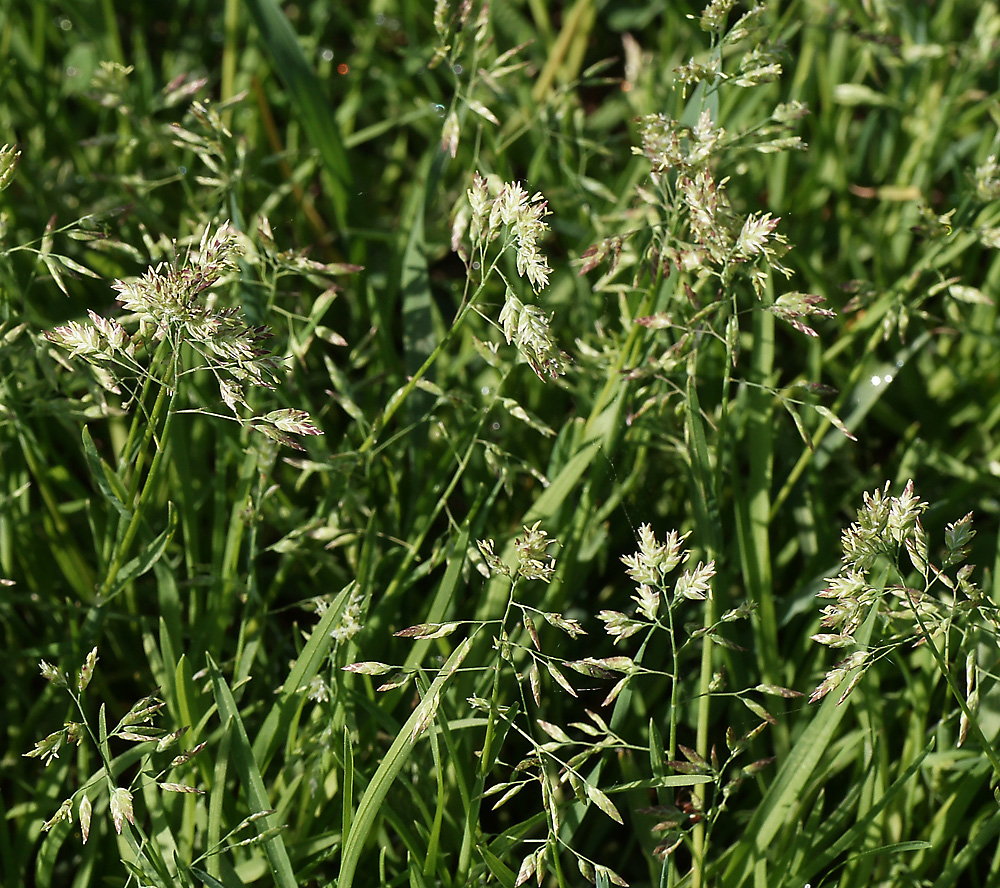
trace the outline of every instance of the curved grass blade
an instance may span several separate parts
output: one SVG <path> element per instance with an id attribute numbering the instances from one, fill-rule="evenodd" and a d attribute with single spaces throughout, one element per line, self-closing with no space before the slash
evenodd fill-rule
<path id="1" fill-rule="evenodd" d="M 380 816 L 380 808 L 391 785 L 399 774 L 418 738 L 415 733 L 437 706 L 444 685 L 458 667 L 471 647 L 471 639 L 466 638 L 450 656 L 418 705 L 401 728 L 369 784 L 357 808 L 350 833 L 344 836 L 344 840 L 338 888 L 351 888 L 366 840 L 376 826 Z"/>
<path id="2" fill-rule="evenodd" d="M 229 686 L 211 655 L 206 655 L 214 695 L 222 723 L 230 725 L 231 741 L 231 761 L 246 791 L 249 803 L 254 813 L 269 811 L 272 807 L 236 703 Z M 263 841 L 264 849 L 269 862 L 276 885 L 280 888 L 297 888 L 298 884 L 282 837 L 279 831 Z M 268 815 L 255 822 L 258 835 L 274 827 L 273 816 Z"/>
<path id="3" fill-rule="evenodd" d="M 745 838 L 736 848 L 722 879 L 723 884 L 736 888 L 746 883 L 752 876 L 758 861 L 765 858 L 780 829 L 790 822 L 795 808 L 799 805 L 803 790 L 833 739 L 835 732 L 848 707 L 838 704 L 837 694 L 829 694 L 820 705 L 816 714 L 797 741 L 744 832 Z M 857 636 L 860 643 L 867 644 L 877 618 L 877 607 L 873 606 Z M 853 671 L 845 677 L 845 682 L 851 681 L 857 673 Z"/>
<path id="4" fill-rule="evenodd" d="M 914 775 L 920 770 L 926 757 L 934 747 L 933 740 L 915 759 L 911 764 L 887 789 L 876 805 L 869 810 L 864 817 L 858 820 L 834 842 L 823 849 L 820 854 L 818 848 L 813 848 L 813 853 L 808 857 L 806 865 L 791 878 L 792 883 L 800 882 L 804 884 L 810 879 L 823 871 L 841 854 L 847 851 L 859 840 L 863 840 L 865 832 L 878 817 L 909 784 Z M 906 850 L 917 850 L 932 847 L 928 842 L 907 842 L 865 850 L 848 858 L 853 859 L 877 853 L 896 853 Z"/>
<path id="5" fill-rule="evenodd" d="M 119 572 L 112 587 L 105 600 L 109 599 L 118 593 L 126 584 L 148 572 L 162 556 L 173 537 L 178 524 L 177 512 L 172 503 L 168 503 L 168 523 L 166 529 L 160 534 L 138 555 L 129 560 Z"/>
<path id="6" fill-rule="evenodd" d="M 265 768 L 277 748 L 279 740 L 285 736 L 292 719 L 301 701 L 300 689 L 306 687 L 322 666 L 334 642 L 331 631 L 341 617 L 343 606 L 355 586 L 351 583 L 343 590 L 312 631 L 309 639 L 288 675 L 254 742 L 254 756 L 260 767 Z"/>

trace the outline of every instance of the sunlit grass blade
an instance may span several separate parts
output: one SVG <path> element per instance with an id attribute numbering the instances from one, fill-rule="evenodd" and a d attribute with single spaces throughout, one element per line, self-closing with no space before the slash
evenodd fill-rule
<path id="1" fill-rule="evenodd" d="M 739 888 L 750 880 L 757 862 L 767 858 L 773 843 L 781 830 L 790 828 L 796 821 L 805 788 L 834 738 L 836 730 L 849 708 L 844 704 L 838 704 L 838 696 L 834 693 L 827 695 L 818 706 L 809 723 L 783 761 L 778 773 L 744 831 L 744 837 L 734 850 L 724 870 L 726 884 Z M 872 607 L 858 636 L 867 642 L 875 625 L 878 609 Z M 844 679 L 849 683 L 859 670 L 854 669 Z"/>
<path id="2" fill-rule="evenodd" d="M 232 763 L 246 792 L 251 812 L 257 814 L 272 810 L 272 806 L 235 700 L 229 687 L 215 662 L 207 655 L 208 669 L 220 718 L 230 734 Z M 276 884 L 281 888 L 295 888 L 298 884 L 281 833 L 277 832 L 264 839 L 263 844 Z M 273 823 L 273 817 L 269 815 L 263 817 L 254 824 L 259 835 L 279 824 Z"/>
<path id="3" fill-rule="evenodd" d="M 927 756 L 935 746 L 931 742 L 915 759 L 886 789 L 876 804 L 872 806 L 835 840 L 829 842 L 830 837 L 822 850 L 814 846 L 807 860 L 790 878 L 791 882 L 806 882 L 824 872 L 838 856 L 849 849 L 868 844 L 864 840 L 872 825 L 889 807 L 896 798 L 910 787 L 912 778 L 919 772 Z M 933 847 L 928 843 L 916 843 L 896 850 L 916 850 Z"/>
<path id="4" fill-rule="evenodd" d="M 465 639 L 452 653 L 414 711 L 402 726 L 368 784 L 354 815 L 350 834 L 344 837 L 338 888 L 348 888 L 352 885 L 364 846 L 380 818 L 379 809 L 391 785 L 397 778 L 418 738 L 414 736 L 414 732 L 435 708 L 440 694 L 445 684 L 471 648 L 471 639 Z"/>
<path id="5" fill-rule="evenodd" d="M 302 688 L 306 687 L 322 666 L 333 644 L 332 628 L 341 617 L 341 609 L 353 588 L 349 587 L 340 593 L 337 600 L 320 619 L 311 633 L 309 639 L 281 687 L 254 741 L 253 754 L 260 767 L 266 768 L 284 737 L 301 701 Z"/>

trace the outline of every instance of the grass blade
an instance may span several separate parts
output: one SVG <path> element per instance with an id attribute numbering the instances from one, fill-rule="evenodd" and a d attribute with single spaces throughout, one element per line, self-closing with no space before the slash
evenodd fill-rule
<path id="1" fill-rule="evenodd" d="M 206 655 L 214 695 L 222 723 L 230 725 L 232 749 L 231 754 L 232 763 L 247 794 L 248 801 L 253 813 L 268 811 L 272 807 L 266 790 L 238 708 L 229 686 L 211 655 Z M 280 832 L 270 836 L 263 843 L 276 885 L 280 888 L 297 888 L 298 884 Z M 259 834 L 277 825 L 269 814 L 254 823 Z"/>
<path id="2" fill-rule="evenodd" d="M 799 737 L 745 831 L 746 838 L 737 848 L 725 871 L 724 884 L 738 888 L 750 879 L 757 862 L 768 857 L 768 850 L 782 827 L 789 823 L 793 812 L 799 804 L 806 785 L 834 737 L 837 728 L 847 711 L 846 705 L 838 705 L 838 695 L 833 693 L 826 696 L 812 720 Z M 867 642 L 879 611 L 873 606 L 857 637 Z M 844 680 L 849 683 L 858 672 L 853 669 Z"/>
<path id="3" fill-rule="evenodd" d="M 348 212 L 349 192 L 352 176 L 348 158 L 331 106 L 318 77 L 303 53 L 294 30 L 275 0 L 247 0 L 247 5 L 275 67 L 290 96 L 295 111 L 312 144 L 319 152 L 329 176 L 327 186 L 340 225 L 345 226 Z"/>
<path id="4" fill-rule="evenodd" d="M 280 738 L 285 736 L 289 725 L 301 701 L 300 689 L 308 685 L 311 679 L 317 674 L 333 644 L 332 628 L 340 618 L 343 605 L 353 588 L 353 584 L 341 592 L 334 604 L 330 607 L 310 634 L 310 638 L 278 693 L 277 697 L 258 734 L 254 744 L 254 758 L 264 769 L 277 748 Z"/>
<path id="5" fill-rule="evenodd" d="M 375 827 L 380 816 L 379 809 L 390 787 L 400 772 L 417 740 L 413 732 L 426 718 L 429 711 L 436 706 L 445 683 L 458 667 L 471 647 L 471 639 L 467 638 L 456 649 L 448 659 L 422 699 L 398 733 L 370 782 L 358 806 L 350 833 L 344 836 L 344 840 L 338 888 L 351 888 L 366 840 Z"/>

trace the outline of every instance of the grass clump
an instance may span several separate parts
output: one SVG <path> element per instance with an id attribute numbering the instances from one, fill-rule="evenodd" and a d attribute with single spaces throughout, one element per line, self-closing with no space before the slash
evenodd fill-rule
<path id="1" fill-rule="evenodd" d="M 786 885 L 989 885 L 995 880 L 996 803 L 997 477 L 997 233 L 996 6 L 954 1 L 919 7 L 733 2 L 632 6 L 392 2 L 357 8 L 191 3 L 183 24 L 152 7 L 102 4 L 77 18 L 49 2 L 7 10 L 0 109 L 11 135 L 0 153 L 0 615 L 6 684 L 0 769 L 0 881 L 5 884 L 278 885 Z"/>

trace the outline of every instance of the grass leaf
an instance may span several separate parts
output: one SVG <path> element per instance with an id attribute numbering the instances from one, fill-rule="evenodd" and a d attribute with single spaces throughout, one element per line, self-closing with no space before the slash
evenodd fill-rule
<path id="1" fill-rule="evenodd" d="M 207 655 L 208 669 L 220 718 L 227 727 L 231 735 L 231 752 L 233 765 L 245 790 L 252 813 L 259 814 L 272 810 L 272 806 L 235 700 L 229 687 L 213 659 Z M 280 831 L 272 834 L 262 842 L 270 865 L 275 883 L 280 888 L 295 888 L 298 884 Z M 278 825 L 272 815 L 267 815 L 253 823 L 259 836 Z"/>

